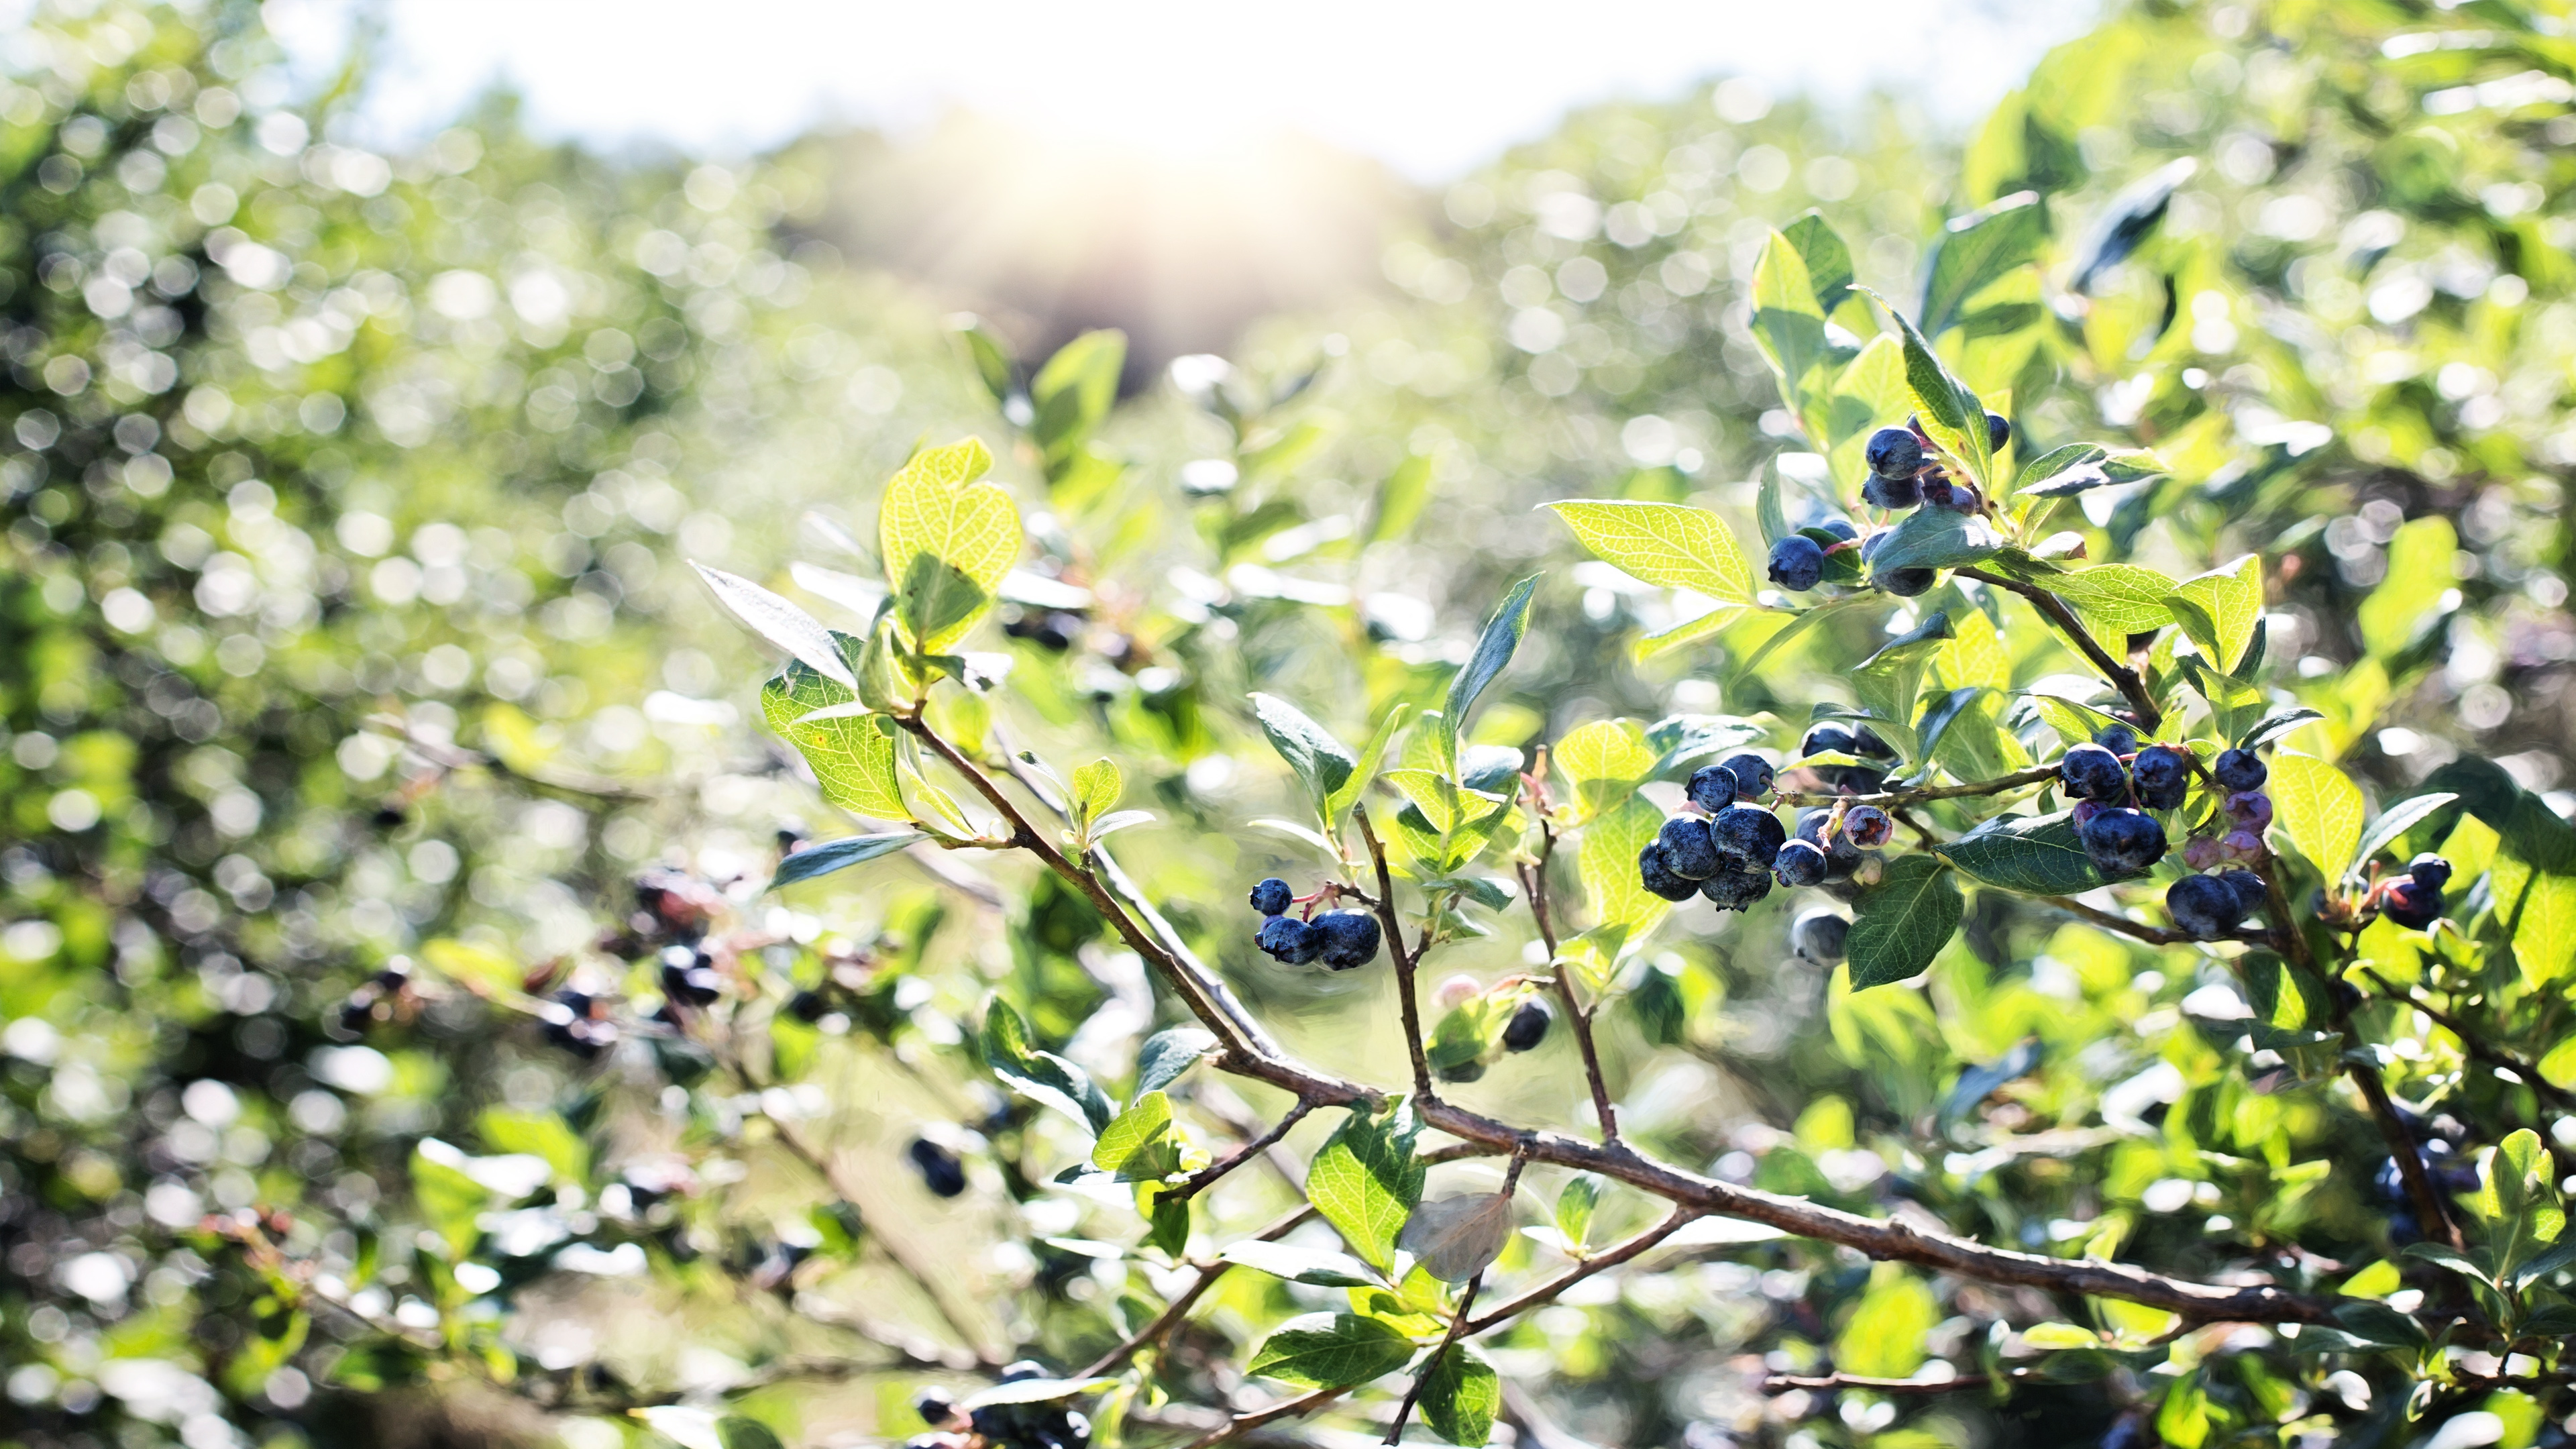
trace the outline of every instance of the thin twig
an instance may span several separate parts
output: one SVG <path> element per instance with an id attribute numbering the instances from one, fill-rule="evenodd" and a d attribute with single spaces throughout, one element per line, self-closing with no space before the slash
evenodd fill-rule
<path id="1" fill-rule="evenodd" d="M 1397 976 L 1401 1024 L 1408 1048 L 1416 1096 L 1427 1100 L 1434 1095 L 1423 1038 L 1415 977 L 1420 945 L 1410 952 L 1404 946 L 1391 875 L 1383 847 L 1376 834 L 1366 805 L 1358 805 L 1352 811 L 1372 861 L 1378 886 L 1378 913 Z"/>
<path id="2" fill-rule="evenodd" d="M 1619 1133 L 1615 1103 L 1607 1086 L 1597 1050 L 1592 1014 L 1580 1001 L 1568 973 L 1558 959 L 1558 941 L 1554 928 L 1546 881 L 1556 841 L 1553 825 L 1548 819 L 1536 780 L 1531 780 L 1532 803 L 1540 824 L 1542 843 L 1536 863 L 1520 865 L 1519 874 L 1555 978 L 1556 990 L 1576 1040 L 1603 1140 L 1617 1141 Z"/>
<path id="3" fill-rule="evenodd" d="M 1318 1409 L 1351 1392 L 1354 1385 L 1321 1389 L 1271 1405 L 1261 1410 L 1236 1415 L 1222 1428 L 1191 1442 L 1185 1449 L 1211 1449 L 1283 1418 L 1299 1417 Z"/>
<path id="4" fill-rule="evenodd" d="M 2046 903 L 2103 929 L 2126 935 L 2153 945 L 2206 944 L 2221 940 L 2230 940 L 2248 944 L 2273 944 L 2274 934 L 2258 927 L 2213 938 L 2208 942 L 2186 931 L 2149 925 L 2091 906 L 2068 896 L 2042 897 Z"/>
<path id="5" fill-rule="evenodd" d="M 1889 808 L 1928 801 L 1996 795 L 2027 786 L 2047 783 L 2058 778 L 2059 768 L 2053 764 L 2034 767 L 1993 779 L 1942 786 L 1926 786 L 1864 794 L 1776 791 L 1777 801 L 1790 806 L 1827 806 L 1838 803 Z"/>
<path id="6" fill-rule="evenodd" d="M 1218 1259 L 1200 1266 L 1198 1277 L 1165 1307 L 1159 1315 L 1075 1376 L 1079 1380 L 1096 1378 L 1112 1372 L 1140 1350 L 1159 1341 L 1183 1320 L 1214 1283 L 1235 1265 L 1230 1260 Z M 1257 1233 L 1251 1241 L 1275 1242 L 1317 1215 L 1312 1205 L 1303 1205 Z"/>
<path id="7" fill-rule="evenodd" d="M 2163 713 L 2150 696 L 2136 670 L 2115 660 L 2092 636 L 2072 610 L 2055 594 L 2038 586 L 1973 567 L 1956 569 L 1956 573 L 2022 596 L 2072 643 L 2128 701 L 2142 730 L 2151 735 L 2162 725 Z"/>
<path id="8" fill-rule="evenodd" d="M 1583 1259 L 1576 1266 L 1488 1312 L 1468 1325 L 1469 1334 L 1481 1333 L 1560 1296 L 1578 1282 L 1624 1264 L 1653 1249 L 1682 1228 L 1706 1214 L 1686 1208 L 1678 1208 L 1661 1223 L 1601 1253 Z"/>
<path id="9" fill-rule="evenodd" d="M 1945 1380 L 1898 1379 L 1836 1373 L 1821 1376 L 1773 1375 L 1763 1379 L 1761 1386 L 1764 1393 L 1777 1394 L 1793 1391 L 1826 1392 L 1848 1389 L 1859 1389 L 1892 1396 L 1936 1395 L 1988 1387 L 1994 1381 L 1986 1374 L 1961 1375 Z M 2029 1369 L 2016 1369 L 2005 1373 L 2006 1382 L 2017 1382 L 2032 1375 Z"/>
<path id="10" fill-rule="evenodd" d="M 1301 1099 L 1271 1130 L 1228 1156 L 1193 1173 L 1178 1186 L 1162 1194 L 1164 1200 L 1185 1202 L 1244 1163 L 1252 1160 L 1280 1141 L 1315 1108 L 1316 1103 Z"/>
<path id="11" fill-rule="evenodd" d="M 1479 1269 L 1468 1281 L 1445 1334 L 1424 1361 L 1398 1406 L 1391 1426 L 1382 1443 L 1389 1446 L 1399 1444 L 1409 1417 L 1442 1361 L 1470 1327 L 1473 1307 L 1484 1280 L 1484 1269 Z M 1516 1188 L 1525 1162 L 1523 1154 L 1515 1153 L 1499 1194 L 1508 1201 Z"/>
<path id="12" fill-rule="evenodd" d="M 2509 1071 L 2533 1088 L 2536 1094 L 2561 1106 L 2576 1105 L 2576 1095 L 2545 1081 L 2534 1064 L 2506 1050 L 2488 1044 L 2480 1033 L 2461 1019 L 2423 1000 L 2410 989 L 2394 984 L 2372 967 L 2361 967 L 2362 974 L 2372 978 L 2387 998 L 2417 1010 L 2452 1034 L 2462 1045 L 2463 1052 L 2469 1057 Z"/>

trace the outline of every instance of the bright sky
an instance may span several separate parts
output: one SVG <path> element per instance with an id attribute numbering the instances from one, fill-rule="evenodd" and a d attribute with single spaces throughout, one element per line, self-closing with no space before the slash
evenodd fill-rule
<path id="1" fill-rule="evenodd" d="M 390 25 L 372 111 L 387 140 L 438 124 L 496 78 L 519 87 L 540 130 L 613 146 L 642 139 L 718 154 L 763 148 L 819 121 L 914 127 L 957 105 L 1048 127 L 1181 152 L 1204 152 L 1247 133 L 1292 128 L 1378 158 L 1423 181 L 1450 178 L 1511 143 L 1544 134 L 1566 109 L 1599 99 L 1665 97 L 1710 74 L 1751 74 L 1777 91 L 1846 96 L 1875 84 L 1917 86 L 1934 113 L 1964 123 L 2017 82 L 2045 49 L 2086 29 L 2097 0 L 1486 0 L 1303 0 L 1255 5 L 1236 0 L 619 0 L 381 0 Z M 268 0 L 270 21 L 309 55 L 329 54 L 358 0 Z"/>

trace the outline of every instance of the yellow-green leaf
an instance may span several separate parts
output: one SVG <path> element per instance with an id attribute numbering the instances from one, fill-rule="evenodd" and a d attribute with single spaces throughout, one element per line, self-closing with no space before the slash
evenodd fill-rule
<path id="1" fill-rule="evenodd" d="M 1570 787 L 1572 797 L 1567 803 L 1575 824 L 1625 799 L 1653 771 L 1659 756 L 1646 742 L 1643 730 L 1631 720 L 1621 719 L 1589 722 L 1566 735 L 1552 750 L 1553 775 Z"/>
<path id="2" fill-rule="evenodd" d="M 2456 534 L 2449 520 L 2435 514 L 2412 520 L 2399 528 L 2389 542 L 2385 578 L 2359 606 L 2358 621 L 2369 654 L 2386 660 L 2403 649 L 2435 618 L 2434 611 L 2443 594 L 2455 587 L 2452 564 L 2457 548 Z"/>
<path id="3" fill-rule="evenodd" d="M 2364 801 L 2360 790 L 2339 768 L 2323 760 L 2281 751 L 2273 760 L 2268 788 L 2279 827 L 2329 882 L 2338 881 L 2358 846 L 2363 826 Z"/>
<path id="4" fill-rule="evenodd" d="M 981 440 L 971 437 L 953 445 L 921 450 L 888 483 L 880 508 L 880 547 L 889 587 L 895 590 L 919 652 L 934 653 L 948 648 L 970 628 L 1019 555 L 1023 538 L 1017 509 L 1003 489 L 982 480 L 993 460 Z M 959 581 L 972 582 L 984 598 L 962 612 L 950 601 Z"/>
<path id="5" fill-rule="evenodd" d="M 2215 628 L 2216 665 L 2222 670 L 2233 672 L 2242 656 L 2264 611 L 2264 589 L 2260 556 L 2249 554 L 2227 565 L 2180 583 L 2173 594 L 2198 606 Z"/>
<path id="6" fill-rule="evenodd" d="M 1707 510 L 1669 503 L 1571 500 L 1547 505 L 1565 521 L 1583 545 L 1604 560 L 1648 584 L 1689 589 L 1724 603 L 1747 603 L 1752 599 L 1752 578 L 1748 565 L 1724 520 Z"/>
<path id="7" fill-rule="evenodd" d="M 1578 857 L 1578 872 L 1597 926 L 1625 925 L 1627 940 L 1637 940 L 1668 912 L 1671 904 L 1645 890 L 1639 876 L 1638 855 L 1662 827 L 1664 815 L 1651 802 L 1632 795 L 1623 803 L 1599 813 L 1583 828 Z"/>
<path id="8" fill-rule="evenodd" d="M 1898 1264 L 1880 1263 L 1872 1269 L 1869 1286 L 1835 1343 L 1834 1362 L 1840 1372 L 1873 1377 L 1903 1378 L 1912 1374 L 1926 1359 L 1924 1339 L 1943 1316 L 1935 1299 L 1924 1283 Z"/>

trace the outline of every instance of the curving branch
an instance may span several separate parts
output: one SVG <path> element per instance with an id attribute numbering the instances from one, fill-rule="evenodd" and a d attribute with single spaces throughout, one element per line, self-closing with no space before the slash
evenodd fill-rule
<path id="1" fill-rule="evenodd" d="M 1396 969 L 1401 1022 L 1409 1053 L 1416 1094 L 1428 1098 L 1433 1090 L 1424 1043 L 1415 971 L 1425 943 L 1419 939 L 1410 951 L 1404 946 L 1389 865 L 1365 804 L 1355 806 L 1353 813 L 1374 866 L 1378 889 L 1376 906 L 1388 950 Z"/>
<path id="2" fill-rule="evenodd" d="M 2059 768 L 2053 764 L 2033 767 L 1993 779 L 1942 786 L 1926 786 L 1860 794 L 1782 791 L 1774 792 L 1779 803 L 1792 806 L 1872 805 L 1890 809 L 1928 801 L 1997 795 L 2028 786 L 2050 783 L 2059 777 Z"/>
<path id="3" fill-rule="evenodd" d="M 1680 1207 L 1661 1223 L 1604 1252 L 1582 1259 L 1576 1266 L 1480 1316 L 1468 1326 L 1468 1333 L 1482 1333 L 1532 1308 L 1551 1302 L 1578 1282 L 1628 1262 L 1662 1243 L 1677 1231 L 1705 1215 L 1700 1212 Z"/>
<path id="4" fill-rule="evenodd" d="M 2141 729 L 2151 735 L 2162 726 L 2163 712 L 2151 697 L 2137 671 L 2114 658 L 2093 637 L 2071 608 L 2058 596 L 2044 588 L 1975 567 L 1956 568 L 1956 574 L 2020 595 L 2068 640 L 2127 699 Z"/>
<path id="5" fill-rule="evenodd" d="M 1533 812 L 1540 824 L 1542 843 L 1536 862 L 1519 864 L 1516 868 L 1550 962 L 1556 991 L 1577 1044 L 1603 1140 L 1616 1141 L 1619 1135 L 1616 1107 L 1601 1066 L 1593 1029 L 1593 1013 L 1582 1004 L 1567 973 L 1558 962 L 1558 942 L 1547 887 L 1547 876 L 1557 839 L 1540 784 L 1534 778 L 1529 781 Z"/>
<path id="6" fill-rule="evenodd" d="M 2511 1072 L 2543 1099 L 2561 1107 L 2576 1105 L 2576 1095 L 2545 1080 L 2534 1063 L 2488 1042 L 2481 1032 L 2457 1016 L 2428 1003 L 2417 993 L 2389 981 L 2374 968 L 2363 967 L 2361 972 L 2377 984 L 2386 999 L 2423 1013 L 2426 1017 L 2452 1034 L 2461 1044 L 2465 1056 Z"/>
<path id="7" fill-rule="evenodd" d="M 1254 1159 L 1279 1142 L 1316 1107 L 1316 1102 L 1301 1099 L 1268 1131 L 1231 1154 L 1193 1173 L 1179 1185 L 1163 1194 L 1165 1199 L 1187 1201 L 1240 1166 Z"/>

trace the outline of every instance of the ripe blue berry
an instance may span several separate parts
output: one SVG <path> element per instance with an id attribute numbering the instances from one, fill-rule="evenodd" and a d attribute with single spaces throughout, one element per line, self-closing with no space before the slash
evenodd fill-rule
<path id="1" fill-rule="evenodd" d="M 2215 878 L 2230 888 L 2237 896 L 2240 907 L 2240 915 L 2250 915 L 2263 907 L 2268 899 L 2268 891 L 2262 878 L 2254 872 L 2240 868 L 2224 870 L 2218 873 Z"/>
<path id="2" fill-rule="evenodd" d="M 1815 526 L 1839 540 L 1848 541 L 1855 539 L 1858 535 L 1855 527 L 1849 519 L 1837 516 L 1829 518 Z"/>
<path id="3" fill-rule="evenodd" d="M 925 1138 L 915 1138 L 907 1152 L 929 1189 L 941 1198 L 953 1198 L 963 1194 L 967 1185 L 965 1171 L 958 1158 L 946 1148 Z"/>
<path id="4" fill-rule="evenodd" d="M 1790 934 L 1791 949 L 1801 958 L 1820 965 L 1833 965 L 1843 960 L 1850 923 L 1848 919 L 1830 911 L 1819 910 L 1802 915 L 1793 923 Z"/>
<path id="5" fill-rule="evenodd" d="M 1927 592 L 1937 580 L 1936 570 L 1926 567 L 1908 567 L 1872 572 L 1871 581 L 1880 590 L 1898 597 L 1915 597 Z"/>
<path id="6" fill-rule="evenodd" d="M 1266 878 L 1257 883 L 1249 892 L 1249 903 L 1255 911 L 1265 916 L 1277 916 L 1288 910 L 1293 903 L 1293 893 L 1287 882 L 1278 878 Z"/>
<path id="7" fill-rule="evenodd" d="M 2166 896 L 2166 905 L 2176 927 L 2201 940 L 2213 940 L 2231 934 L 2244 915 L 2237 894 L 2227 883 L 2209 875 L 2188 875 L 2173 883 Z"/>
<path id="8" fill-rule="evenodd" d="M 1875 431 L 1865 446 L 1865 457 L 1868 467 L 1875 476 L 1886 479 L 1910 479 L 1923 465 L 1924 453 L 1921 441 L 1908 428 L 1890 427 Z"/>
<path id="9" fill-rule="evenodd" d="M 1911 474 L 1901 477 L 1874 476 L 1864 481 L 1861 492 L 1862 501 L 1872 507 L 1893 510 L 1906 510 L 1919 506 L 1923 501 L 1921 485 Z"/>
<path id="10" fill-rule="evenodd" d="M 1729 870 L 1712 877 L 1700 886 L 1700 893 L 1722 910 L 1744 910 L 1765 897 L 1772 890 L 1773 881 L 1771 875 L 1759 870 Z"/>
<path id="11" fill-rule="evenodd" d="M 2095 865 L 2107 877 L 2118 878 L 2140 874 L 2153 866 L 2163 855 L 2167 846 L 2164 831 L 2154 818 L 2139 810 L 2123 807 L 2102 808 L 2079 828 L 2079 840 Z"/>
<path id="12" fill-rule="evenodd" d="M 1804 534 L 1791 534 L 1780 539 L 1771 549 L 1768 562 L 1768 575 L 1771 581 L 1790 591 L 1802 592 L 1814 589 L 1821 580 L 1826 561 L 1823 548 Z"/>
<path id="13" fill-rule="evenodd" d="M 2131 766 L 2131 773 L 2140 802 L 2148 808 L 2166 810 L 2179 808 L 2184 802 L 2189 782 L 2188 758 L 2182 751 L 2166 745 L 2153 745 L 2138 751 Z"/>
<path id="14" fill-rule="evenodd" d="M 2382 900 L 2381 913 L 2395 924 L 2412 929 L 2425 929 L 2439 919 L 2443 906 L 2442 893 L 2409 877 L 2388 887 Z"/>
<path id="15" fill-rule="evenodd" d="M 1720 851 L 1713 840 L 1709 823 L 1695 817 L 1681 816 L 1667 820 L 1655 842 L 1663 847 L 1665 861 L 1673 873 L 1687 880 L 1704 880 L 1721 869 Z"/>
<path id="16" fill-rule="evenodd" d="M 1677 902 L 1686 900 L 1697 890 L 1697 882 L 1683 877 L 1674 871 L 1663 844 L 1659 840 L 1651 842 L 1641 850 L 1639 858 L 1640 882 L 1643 889 L 1664 899 Z"/>
<path id="17" fill-rule="evenodd" d="M 2128 774 L 2120 759 L 2105 747 L 2092 744 L 2078 744 L 2069 748 L 2062 759 L 2059 774 L 2067 794 L 2077 799 L 2105 802 L 2124 802 L 2129 794 Z"/>
<path id="18" fill-rule="evenodd" d="M 2126 757 L 2135 754 L 2140 746 L 2134 729 L 2124 723 L 2115 723 L 2098 731 L 2093 741 L 2119 756 Z"/>
<path id="19" fill-rule="evenodd" d="M 2407 873 L 2417 884 L 2437 892 L 2443 890 L 2452 878 L 2453 868 L 2448 859 L 2428 853 L 2418 855 L 2410 862 Z"/>
<path id="20" fill-rule="evenodd" d="M 1691 775 L 1686 785 L 1686 795 L 1690 803 L 1711 814 L 1724 809 L 1735 801 L 1739 784 L 1732 771 L 1722 764 L 1712 764 L 1700 768 Z"/>
<path id="21" fill-rule="evenodd" d="M 705 1006 L 717 1000 L 722 991 L 722 980 L 709 956 L 688 946 L 675 945 L 663 951 L 660 978 L 663 994 L 672 1002 L 687 1006 Z"/>
<path id="22" fill-rule="evenodd" d="M 1767 870 L 1787 838 L 1787 832 L 1777 817 L 1767 810 L 1738 805 L 1720 812 L 1709 821 L 1709 832 L 1717 851 L 1734 869 L 1758 872 Z"/>
<path id="23" fill-rule="evenodd" d="M 1312 963 L 1320 954 L 1324 945 L 1313 926 L 1295 917 L 1282 914 L 1269 918 L 1259 930 L 1255 943 L 1258 948 L 1283 964 L 1300 965 Z"/>
<path id="24" fill-rule="evenodd" d="M 1877 806 L 1853 806 L 1845 812 L 1841 830 L 1854 846 L 1866 849 L 1877 848 L 1886 844 L 1892 835 L 1894 824 L 1891 816 Z"/>
<path id="25" fill-rule="evenodd" d="M 1775 879 L 1784 887 L 1808 887 L 1821 885 L 1826 877 L 1829 863 L 1826 851 L 1812 842 L 1793 839 L 1782 845 L 1775 856 L 1772 868 Z"/>
<path id="26" fill-rule="evenodd" d="M 1334 970 L 1348 970 L 1367 965 L 1377 955 L 1381 941 L 1381 928 L 1375 915 L 1360 911 L 1331 911 L 1318 916 L 1311 924 L 1312 937 L 1318 942 L 1318 954 L 1323 964 Z"/>
<path id="27" fill-rule="evenodd" d="M 2241 793 L 2259 790 L 2268 778 L 2268 769 L 2258 756 L 2247 750 L 2230 749 L 2220 753 L 2212 765 L 2212 775 L 2220 785 L 2229 791 Z"/>
<path id="28" fill-rule="evenodd" d="M 1825 831 L 1831 815 L 1830 809 L 1818 808 L 1801 811 L 1794 838 L 1816 845 L 1825 851 L 1827 859 L 1827 880 L 1848 879 L 1864 857 L 1861 849 L 1846 833 L 1837 831 L 1829 841 Z"/>
<path id="29" fill-rule="evenodd" d="M 1552 1012 L 1543 1001 L 1533 998 L 1524 1002 L 1509 1020 L 1502 1034 L 1502 1042 L 1506 1050 L 1513 1052 L 1526 1052 L 1536 1047 L 1545 1039 L 1553 1020 Z"/>
<path id="30" fill-rule="evenodd" d="M 1721 763 L 1735 778 L 1737 798 L 1748 800 L 1770 793 L 1774 783 L 1774 773 L 1772 765 L 1760 756 L 1747 752 L 1731 756 Z"/>
<path id="31" fill-rule="evenodd" d="M 1990 412 L 1985 415 L 1991 451 L 1999 451 L 2006 447 L 2011 437 L 2011 428 L 2008 420 L 1999 414 Z"/>

